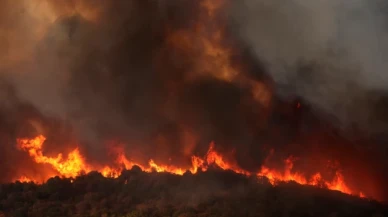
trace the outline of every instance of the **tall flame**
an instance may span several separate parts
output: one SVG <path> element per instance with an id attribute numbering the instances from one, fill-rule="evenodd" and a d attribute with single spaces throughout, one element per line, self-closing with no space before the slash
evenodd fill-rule
<path id="1" fill-rule="evenodd" d="M 37 163 L 49 164 L 64 177 L 73 177 L 79 174 L 83 171 L 88 173 L 90 170 L 85 164 L 84 160 L 80 153 L 78 148 L 77 148 L 68 154 L 67 159 L 63 159 L 62 154 L 58 154 L 56 158 L 44 156 L 42 152 L 42 148 L 43 144 L 46 139 L 43 135 L 40 135 L 34 139 L 29 140 L 29 139 L 17 139 L 18 148 L 22 150 L 28 151 L 29 154 L 35 161 Z"/>

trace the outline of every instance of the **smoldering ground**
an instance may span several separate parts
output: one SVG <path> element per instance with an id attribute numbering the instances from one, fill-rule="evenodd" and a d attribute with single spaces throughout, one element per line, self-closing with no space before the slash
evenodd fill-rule
<path id="1" fill-rule="evenodd" d="M 353 122 L 365 132 L 364 126 L 376 126 L 369 128 L 382 134 L 387 131 L 380 115 L 376 115 L 376 102 L 385 96 L 378 91 L 384 89 L 384 28 L 379 15 L 373 13 L 367 16 L 371 3 L 349 3 L 290 1 L 240 1 L 225 8 L 227 27 L 227 36 L 243 48 L 249 47 L 248 58 L 239 58 L 247 70 L 238 72 L 251 79 L 259 81 L 264 73 L 273 79 L 275 95 L 270 107 L 266 108 L 256 101 L 249 86 L 236 82 L 225 81 L 209 76 L 187 81 L 186 75 L 192 72 L 195 55 L 182 56 L 166 44 L 167 30 L 182 30 L 193 27 L 199 13 L 199 3 L 192 1 L 162 1 L 135 0 L 131 1 L 69 1 L 65 3 L 54 1 L 41 1 L 36 4 L 26 1 L 15 4 L 5 0 L 1 20 L 3 45 L 0 52 L 1 77 L 13 94 L 7 94 L 2 103 L 2 133 L 6 139 L 1 146 L 3 150 L 15 150 L 13 140 L 17 137 L 35 133 L 44 133 L 47 137 L 47 150 L 62 150 L 79 145 L 89 161 L 110 162 L 106 143 L 111 140 L 120 141 L 131 156 L 146 161 L 150 158 L 164 162 L 171 158 L 171 163 L 188 164 L 192 154 L 204 155 L 212 139 L 219 150 L 233 156 L 242 167 L 256 171 L 274 148 L 279 160 L 291 154 L 306 160 L 306 166 L 321 152 L 321 159 L 332 158 L 349 165 L 368 165 L 360 171 L 370 174 L 376 186 L 386 178 L 378 174 L 387 168 L 384 159 L 388 150 L 382 145 L 375 145 L 381 141 L 365 142 L 358 138 L 345 139 L 334 131 Z M 22 156 L 4 160 L 9 165 L 18 165 Z M 349 22 L 352 12 L 362 12 L 358 21 Z M 364 40 L 373 29 L 379 40 Z M 297 109 L 293 96 L 299 96 L 303 109 Z M 378 90 L 377 97 L 368 97 L 371 90 Z M 333 128 L 332 116 L 341 121 Z M 1 168 L 11 174 L 11 167 Z M 236 51 L 237 56 L 242 55 L 244 51 Z M 1 96 L 8 92 L 2 89 Z"/>

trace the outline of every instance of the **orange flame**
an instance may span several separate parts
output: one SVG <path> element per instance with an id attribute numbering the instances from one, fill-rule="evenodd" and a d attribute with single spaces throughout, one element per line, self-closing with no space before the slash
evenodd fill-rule
<path id="1" fill-rule="evenodd" d="M 46 139 L 43 135 L 39 135 L 34 139 L 28 140 L 30 139 L 18 139 L 17 141 L 19 149 L 23 150 L 28 151 L 29 155 L 34 159 L 36 163 L 49 164 L 63 177 L 73 177 L 78 175 L 82 172 L 89 172 L 90 170 L 85 164 L 83 158 L 80 153 L 78 148 L 69 153 L 66 160 L 63 159 L 62 154 L 60 154 L 55 158 L 45 156 L 42 152 L 42 148 L 43 144 Z"/>
<path id="2" fill-rule="evenodd" d="M 319 172 L 309 178 L 302 174 L 294 171 L 294 158 L 286 158 L 284 170 L 280 170 L 272 169 L 264 165 L 260 171 L 254 173 L 241 168 L 217 151 L 214 142 L 211 143 L 206 155 L 203 157 L 195 156 L 191 156 L 191 165 L 187 168 L 182 168 L 172 165 L 160 164 L 149 158 L 148 164 L 144 165 L 133 161 L 127 158 L 124 152 L 118 154 L 114 165 L 105 165 L 98 167 L 92 165 L 88 165 L 78 148 L 69 153 L 65 160 L 60 153 L 56 158 L 45 156 L 42 151 L 44 142 L 46 139 L 42 134 L 33 139 L 17 139 L 18 148 L 22 150 L 27 151 L 34 161 L 39 164 L 46 164 L 51 166 L 59 175 L 64 177 L 73 178 L 85 172 L 98 171 L 105 177 L 116 178 L 120 176 L 122 170 L 131 168 L 136 165 L 142 170 L 146 172 L 166 172 L 178 175 L 183 175 L 187 170 L 194 174 L 201 171 L 206 171 L 210 165 L 215 165 L 221 169 L 226 170 L 231 170 L 242 175 L 251 176 L 267 177 L 270 183 L 275 184 L 281 181 L 292 181 L 302 184 L 318 186 L 322 183 L 329 189 L 336 190 L 349 194 L 354 194 L 365 197 L 364 194 L 354 192 L 347 186 L 341 173 L 337 172 L 334 180 L 330 181 L 324 180 Z M 224 28 L 219 23 L 216 16 L 215 16 L 224 5 L 224 0 L 202 0 L 200 4 L 201 8 L 201 14 L 200 19 L 192 29 L 172 32 L 167 39 L 170 46 L 189 54 L 195 53 L 197 63 L 192 70 L 191 77 L 201 76 L 204 74 L 226 82 L 233 82 L 239 85 L 243 84 L 250 87 L 254 99 L 264 105 L 268 105 L 271 99 L 271 93 L 267 85 L 259 81 L 253 80 L 240 73 L 231 63 L 231 59 L 233 55 L 231 48 L 225 46 L 224 38 L 225 34 Z M 37 180 L 23 176 L 17 180 L 25 182 Z M 49 174 L 46 178 L 50 178 L 53 174 Z M 298 102 L 297 108 L 302 107 Z"/>
<path id="3" fill-rule="evenodd" d="M 236 166 L 225 161 L 222 155 L 216 152 L 214 148 L 215 146 L 214 142 L 213 141 L 210 145 L 209 149 L 206 156 L 206 161 L 208 165 L 214 164 L 224 170 L 232 170 L 237 173 L 242 174 L 249 175 L 251 174 L 247 171 L 243 170 L 237 166 Z"/>
<path id="4" fill-rule="evenodd" d="M 15 180 L 16 181 L 18 181 L 22 183 L 26 183 L 33 182 L 33 180 L 30 180 L 32 179 L 25 177 L 27 176 L 21 176 L 21 177 Z"/>
<path id="5" fill-rule="evenodd" d="M 301 184 L 307 184 L 306 178 L 300 174 L 296 173 L 292 173 L 291 171 L 293 168 L 293 160 L 291 156 L 290 158 L 286 159 L 285 162 L 285 168 L 283 173 L 275 170 L 272 170 L 266 167 L 267 166 L 262 166 L 262 167 L 261 171 L 256 175 L 260 176 L 264 176 L 267 177 L 272 184 L 276 184 L 276 182 L 281 181 L 294 181 Z"/>
<path id="6" fill-rule="evenodd" d="M 333 190 L 339 191 L 347 194 L 356 195 L 362 197 L 366 196 L 361 192 L 355 192 L 350 189 L 345 182 L 343 175 L 337 170 L 335 177 L 332 181 L 324 180 L 320 173 L 316 173 L 308 180 L 304 175 L 297 172 L 292 172 L 294 159 L 291 157 L 285 160 L 285 167 L 283 172 L 278 171 L 273 169 L 272 170 L 266 167 L 267 166 L 262 166 L 261 171 L 256 175 L 263 176 L 268 178 L 271 184 L 275 185 L 279 182 L 284 182 L 293 181 L 300 184 L 305 185 L 320 186 L 321 184 L 328 189 Z"/>
<path id="7" fill-rule="evenodd" d="M 285 165 L 283 172 L 263 166 L 259 172 L 255 174 L 240 168 L 236 164 L 229 161 L 221 154 L 216 151 L 214 142 L 210 143 L 207 153 L 203 158 L 196 156 L 192 156 L 191 168 L 182 168 L 170 165 L 157 164 L 154 160 L 150 159 L 147 165 L 142 165 L 127 159 L 124 153 L 118 154 L 115 167 L 105 166 L 101 168 L 96 168 L 86 164 L 78 148 L 69 153 L 67 159 L 64 160 L 61 153 L 55 158 L 45 156 L 42 151 L 43 145 L 46 139 L 42 134 L 33 139 L 17 139 L 17 144 L 20 149 L 28 152 L 35 162 L 39 164 L 49 164 L 61 176 L 68 178 L 73 178 L 79 175 L 83 172 L 89 172 L 93 170 L 98 171 L 105 177 L 115 178 L 119 177 L 123 169 L 130 169 L 135 165 L 145 172 L 165 172 L 178 175 L 183 175 L 187 170 L 194 174 L 200 170 L 206 171 L 210 165 L 215 165 L 223 170 L 231 170 L 236 173 L 248 176 L 255 175 L 259 177 L 266 177 L 271 184 L 275 185 L 279 182 L 285 182 L 292 181 L 304 185 L 323 186 L 332 190 L 336 190 L 348 194 L 356 195 L 362 197 L 367 197 L 361 192 L 353 192 L 346 183 L 342 174 L 338 171 L 332 181 L 324 180 L 320 173 L 316 173 L 309 179 L 302 174 L 297 172 L 293 172 L 294 163 L 295 159 L 291 156 L 284 161 Z M 22 182 L 29 182 L 35 180 L 25 176 L 23 176 L 15 180 Z M 50 174 L 47 178 L 51 178 Z"/>

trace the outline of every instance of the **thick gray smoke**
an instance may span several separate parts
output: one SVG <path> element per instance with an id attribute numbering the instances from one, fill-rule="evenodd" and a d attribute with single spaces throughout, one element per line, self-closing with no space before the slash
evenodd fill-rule
<path id="1" fill-rule="evenodd" d="M 251 123 L 246 124 L 247 117 L 253 116 L 251 106 L 257 106 L 256 111 L 261 111 L 248 88 L 236 86 L 232 83 L 218 80 L 209 76 L 195 81 L 184 80 L 186 74 L 190 73 L 195 57 L 179 55 L 166 45 L 167 29 L 178 30 L 189 28 L 198 15 L 199 3 L 190 1 L 164 1 L 156 2 L 152 0 L 110 1 L 72 1 L 62 2 L 46 0 L 34 2 L 22 1 L 15 5 L 10 0 L 3 3 L 6 13 L 2 13 L 2 24 L 7 50 L 2 50 L 1 78 L 16 93 L 5 100 L 15 102 L 14 107 L 3 111 L 5 120 L 9 118 L 9 111 L 14 110 L 22 103 L 29 105 L 40 115 L 29 117 L 27 123 L 37 133 L 42 133 L 48 137 L 46 146 L 59 138 L 57 130 L 40 119 L 44 118 L 55 120 L 72 129 L 71 135 L 79 141 L 72 146 L 80 145 L 88 160 L 104 161 L 107 155 L 106 144 L 114 140 L 125 143 L 126 149 L 130 154 L 147 161 L 150 157 L 157 161 L 172 158 L 180 162 L 190 163 L 190 156 L 195 153 L 205 154 L 212 139 L 230 149 L 243 141 L 250 144 L 254 141 L 253 134 L 255 122 L 260 122 L 260 116 L 249 118 Z M 249 146 L 242 153 L 249 152 Z M 260 163 L 262 158 L 255 156 Z M 24 128 L 18 125 L 14 128 Z M 243 97 L 245 102 L 241 103 Z"/>
<path id="2" fill-rule="evenodd" d="M 4 97 L 2 108 L 11 104 L 4 112 L 4 118 L 9 119 L 10 111 L 17 110 L 20 102 L 30 105 L 45 117 L 51 117 L 71 127 L 85 152 L 100 160 L 106 153 L 103 145 L 112 132 L 119 135 L 124 135 L 128 138 L 145 138 L 142 134 L 149 134 L 153 129 L 142 129 L 146 126 L 153 126 L 147 123 L 142 126 L 129 119 L 135 115 L 128 108 L 138 109 L 138 118 L 147 116 L 147 108 L 152 108 L 152 71 L 151 67 L 153 51 L 159 48 L 155 39 L 159 38 L 163 22 L 160 6 L 151 1 L 123 1 L 117 2 L 95 1 L 43 1 L 20 1 L 16 3 L 12 1 L 1 2 L 1 37 L 4 44 L 0 49 L 0 79 L 10 86 L 16 94 Z M 36 132 L 45 134 L 49 137 L 58 137 L 58 133 L 44 132 L 45 124 L 39 116 L 28 119 L 38 119 L 32 127 Z M 117 139 L 115 134 L 112 138 Z"/>
<path id="3" fill-rule="evenodd" d="M 354 1 L 340 0 L 243 0 L 235 5 L 233 20 L 238 22 L 240 35 L 253 49 L 258 59 L 264 62 L 270 74 L 278 85 L 280 93 L 285 96 L 290 95 L 297 95 L 314 105 L 316 109 L 323 110 L 336 117 L 345 127 L 355 123 L 363 127 L 381 131 L 385 126 L 377 126 L 379 122 L 378 118 L 372 115 L 377 100 L 386 94 L 388 87 L 388 75 L 386 71 L 388 64 L 388 46 L 387 5 L 385 1 L 376 1 L 358 0 Z"/>

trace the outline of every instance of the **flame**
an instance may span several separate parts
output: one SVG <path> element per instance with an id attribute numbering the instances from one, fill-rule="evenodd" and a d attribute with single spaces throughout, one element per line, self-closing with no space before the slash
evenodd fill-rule
<path id="1" fill-rule="evenodd" d="M 223 156 L 215 151 L 215 146 L 214 142 L 211 142 L 210 145 L 209 149 L 206 156 L 206 161 L 208 165 L 214 164 L 224 170 L 232 170 L 237 173 L 242 174 L 249 175 L 251 174 L 247 171 L 243 170 L 234 164 L 232 164 L 226 161 Z"/>
<path id="2" fill-rule="evenodd" d="M 105 177 L 118 178 L 121 173 L 121 170 L 118 168 L 112 168 L 108 166 L 106 166 L 99 172 Z"/>
<path id="3" fill-rule="evenodd" d="M 206 171 L 210 165 L 214 165 L 223 170 L 230 170 L 242 175 L 249 176 L 255 175 L 259 177 L 266 177 L 271 184 L 275 185 L 281 182 L 286 182 L 293 181 L 300 184 L 316 186 L 338 191 L 348 194 L 355 195 L 362 197 L 366 197 L 365 193 L 352 191 L 345 181 L 344 177 L 338 170 L 332 180 L 325 180 L 320 173 L 315 173 L 311 178 L 307 178 L 304 174 L 293 171 L 295 158 L 291 156 L 284 161 L 284 169 L 280 170 L 272 169 L 264 165 L 259 172 L 253 173 L 240 168 L 236 163 L 226 159 L 224 155 L 216 151 L 214 142 L 210 143 L 208 151 L 204 157 L 194 156 L 191 157 L 191 167 L 187 168 L 183 168 L 172 165 L 157 164 L 153 159 L 149 160 L 147 165 L 143 165 L 139 163 L 129 160 L 124 153 L 119 153 L 113 166 L 94 167 L 85 163 L 85 159 L 81 154 L 78 148 L 69 153 L 67 158 L 63 159 L 62 154 L 58 154 L 55 158 L 43 155 L 42 151 L 44 142 L 46 139 L 42 134 L 33 139 L 17 139 L 17 145 L 20 150 L 27 151 L 34 161 L 39 164 L 49 164 L 57 173 L 57 175 L 68 178 L 74 178 L 84 172 L 86 173 L 94 170 L 100 172 L 104 177 L 116 178 L 120 176 L 122 170 L 126 169 L 130 169 L 135 165 L 145 172 L 165 172 L 178 175 L 182 175 L 188 171 L 195 175 L 199 170 Z M 34 179 L 26 176 L 19 177 L 14 181 L 27 182 L 38 182 Z M 47 179 L 53 176 L 49 173 Z"/>
<path id="4" fill-rule="evenodd" d="M 144 171 L 149 172 L 153 171 L 160 172 L 166 172 L 178 175 L 182 175 L 184 174 L 186 170 L 174 166 L 166 165 L 160 165 L 156 164 L 152 159 L 149 162 L 149 167 Z"/>
<path id="5" fill-rule="evenodd" d="M 15 180 L 16 181 L 18 181 L 22 183 L 26 183 L 33 182 L 33 180 L 25 176 L 21 176 L 21 177 Z"/>
<path id="6" fill-rule="evenodd" d="M 165 172 L 178 175 L 182 175 L 188 171 L 195 174 L 201 171 L 206 171 L 212 165 L 224 170 L 230 170 L 246 176 L 266 177 L 271 184 L 275 185 L 279 182 L 286 182 L 293 181 L 300 184 L 317 186 L 365 197 L 363 193 L 354 191 L 347 185 L 342 174 L 338 170 L 333 180 L 325 180 L 320 173 L 316 173 L 311 177 L 307 177 L 302 173 L 294 171 L 294 157 L 289 157 L 284 162 L 284 168 L 280 170 L 263 165 L 260 171 L 248 171 L 239 167 L 237 163 L 218 152 L 215 147 L 215 142 L 211 143 L 205 156 L 191 156 L 191 165 L 186 168 L 157 162 L 149 158 L 147 164 L 142 164 L 127 157 L 124 151 L 120 151 L 112 165 L 97 166 L 88 164 L 78 147 L 69 153 L 65 159 L 61 153 L 54 157 L 45 156 L 43 152 L 43 146 L 46 139 L 42 134 L 32 139 L 17 139 L 17 147 L 21 150 L 26 151 L 37 164 L 49 165 L 57 175 L 68 178 L 74 178 L 82 174 L 92 171 L 97 171 L 106 177 L 115 178 L 119 177 L 122 171 L 137 166 L 144 172 Z M 234 50 L 232 46 L 226 46 L 224 26 L 220 25 L 219 11 L 225 6 L 224 0 L 202 0 L 199 5 L 201 10 L 199 19 L 192 28 L 169 32 L 167 41 L 168 45 L 187 54 L 194 54 L 196 62 L 188 79 L 193 79 L 203 76 L 209 76 L 227 82 L 250 87 L 254 99 L 261 104 L 266 106 L 270 104 L 272 94 L 268 87 L 265 83 L 252 79 L 241 73 L 239 68 L 231 63 Z M 26 182 L 33 181 L 38 183 L 38 179 L 24 175 L 15 180 Z M 45 5 L 45 10 L 47 9 L 50 22 L 54 21 L 55 13 Z M 90 12 L 90 19 L 97 19 L 98 13 Z M 54 174 L 46 174 L 46 180 Z M 184 152 L 189 155 L 191 148 Z M 299 102 L 296 107 L 301 108 Z"/>
<path id="7" fill-rule="evenodd" d="M 22 150 L 28 151 L 29 155 L 33 158 L 36 163 L 47 164 L 51 165 L 61 176 L 66 177 L 73 177 L 78 175 L 82 172 L 89 172 L 90 170 L 86 165 L 83 158 L 80 153 L 78 148 L 74 149 L 73 151 L 68 154 L 67 159 L 63 159 L 62 154 L 58 154 L 55 158 L 43 155 L 42 148 L 43 144 L 46 139 L 42 134 L 33 139 L 17 139 L 18 148 Z"/>
<path id="8" fill-rule="evenodd" d="M 272 184 L 276 184 L 276 182 L 281 181 L 294 181 L 301 184 L 307 184 L 306 178 L 302 175 L 298 173 L 294 173 L 291 171 L 293 168 L 293 158 L 291 157 L 289 158 L 288 158 L 284 161 L 285 165 L 284 172 L 281 172 L 276 170 L 272 170 L 266 167 L 267 166 L 262 166 L 262 167 L 261 171 L 256 175 L 260 176 L 264 176 L 268 178 L 271 183 Z"/>
<path id="9" fill-rule="evenodd" d="M 202 168 L 202 171 L 206 171 L 206 168 L 204 166 L 205 161 L 199 157 L 195 156 L 192 156 L 192 169 L 191 167 L 190 172 L 194 174 L 197 173 L 199 168 Z"/>
<path id="10" fill-rule="evenodd" d="M 346 194 L 356 195 L 361 197 L 365 197 L 364 193 L 360 192 L 352 191 L 346 183 L 344 177 L 340 171 L 337 171 L 332 181 L 324 180 L 320 173 L 316 173 L 309 179 L 301 173 L 295 172 L 292 171 L 295 159 L 291 156 L 284 161 L 285 165 L 284 171 L 274 170 L 276 169 L 270 169 L 266 166 L 262 166 L 261 171 L 256 175 L 263 176 L 268 178 L 271 184 L 275 185 L 279 182 L 286 182 L 293 181 L 299 184 L 306 185 L 319 186 L 323 186 L 327 188 L 327 189 L 339 191 Z"/>

